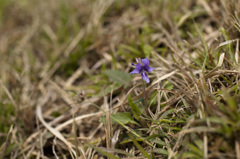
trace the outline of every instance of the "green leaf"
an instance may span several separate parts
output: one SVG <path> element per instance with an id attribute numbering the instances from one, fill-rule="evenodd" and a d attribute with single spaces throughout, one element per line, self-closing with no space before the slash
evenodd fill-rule
<path id="1" fill-rule="evenodd" d="M 196 156 L 198 155 L 192 152 L 184 152 L 182 156 L 180 157 L 184 159 L 195 158 L 199 158 L 199 156 Z"/>
<path id="2" fill-rule="evenodd" d="M 162 134 L 153 134 L 145 138 L 145 140 L 149 140 L 153 141 L 155 138 L 160 137 L 164 137 L 164 135 Z"/>
<path id="3" fill-rule="evenodd" d="M 194 24 L 194 25 L 199 36 L 200 36 L 202 44 L 203 44 L 204 48 L 204 50 L 207 56 L 208 50 L 208 46 L 205 39 L 204 40 L 204 36 L 198 25 L 195 23 Z"/>
<path id="4" fill-rule="evenodd" d="M 124 85 L 124 89 L 125 88 L 129 85 L 131 78 L 130 74 L 127 73 L 122 71 L 116 70 L 106 70 L 105 73 L 108 77 L 110 79 L 114 81 L 115 82 L 116 82 L 121 85 Z"/>
<path id="5" fill-rule="evenodd" d="M 145 57 L 149 57 L 150 56 L 152 51 L 153 51 L 153 48 L 149 45 L 144 45 L 143 47 L 143 51 L 145 55 Z"/>
<path id="6" fill-rule="evenodd" d="M 124 140 L 120 142 L 120 144 L 124 144 L 133 142 L 132 139 L 128 138 L 126 139 L 122 139 Z M 145 141 L 141 138 L 136 138 L 136 141 L 143 142 L 141 141 Z"/>
<path id="7" fill-rule="evenodd" d="M 102 148 L 93 147 L 94 149 L 103 155 L 108 157 L 112 159 L 120 159 L 120 158 L 110 153 L 106 152 L 107 151 L 100 149 Z"/>
<path id="8" fill-rule="evenodd" d="M 160 116 L 160 119 L 164 119 L 166 117 L 170 114 L 171 114 L 176 110 L 172 109 L 170 109 L 166 111 Z"/>
<path id="9" fill-rule="evenodd" d="M 119 113 L 113 114 L 111 115 L 113 119 L 112 121 L 113 123 L 117 123 L 119 122 L 123 124 L 133 124 L 140 125 L 135 121 L 134 120 L 131 116 L 129 112 L 125 112 L 123 113 L 117 112 Z M 102 116 L 100 119 L 100 122 L 105 123 L 106 119 L 106 116 Z M 116 120 L 118 121 L 115 121 Z"/>
<path id="10" fill-rule="evenodd" d="M 202 65 L 203 75 L 205 72 L 205 66 L 209 63 L 209 59 L 208 46 L 205 40 L 202 32 L 199 27 L 196 23 L 194 23 L 196 30 L 201 39 L 201 41 L 204 47 L 204 53 L 206 53 L 202 55 L 205 57 L 205 58 Z"/>
<path id="11" fill-rule="evenodd" d="M 135 156 L 123 150 L 119 149 L 112 149 L 110 148 L 108 149 L 104 147 L 99 147 L 89 146 L 92 147 L 98 151 L 101 152 L 99 151 L 103 152 L 102 151 L 109 153 L 116 153 L 121 154 L 132 157 L 136 157 Z"/>
<path id="12" fill-rule="evenodd" d="M 122 44 L 120 47 L 123 49 L 127 50 L 131 53 L 132 53 L 136 56 L 140 56 L 141 54 L 141 52 L 133 47 L 131 46 L 126 45 Z"/>
<path id="13" fill-rule="evenodd" d="M 157 149 L 153 149 L 153 153 L 154 152 L 159 154 L 168 155 L 168 151 L 160 148 L 155 148 Z"/>
<path id="14" fill-rule="evenodd" d="M 174 86 L 172 83 L 168 82 L 165 86 L 164 88 L 168 90 L 172 90 Z"/>
<path id="15" fill-rule="evenodd" d="M 177 120 L 161 119 L 158 119 L 160 120 L 156 122 L 163 123 L 185 123 L 185 121 L 180 119 L 179 121 L 179 119 Z"/>
<path id="16" fill-rule="evenodd" d="M 188 145 L 188 149 L 189 148 L 191 152 L 193 152 L 199 156 L 199 157 L 203 157 L 203 153 L 201 149 L 200 149 L 196 146 L 192 144 L 189 143 Z"/>
<path id="17" fill-rule="evenodd" d="M 190 108 L 189 107 L 187 103 L 184 98 L 180 97 L 183 103 L 186 108 Z"/>
<path id="18" fill-rule="evenodd" d="M 182 129 L 183 128 L 176 127 L 172 127 L 167 124 L 166 124 L 163 126 L 162 127 L 170 130 L 181 131 Z"/>
<path id="19" fill-rule="evenodd" d="M 131 108 L 133 114 L 135 118 L 135 119 L 139 120 L 139 116 L 141 115 L 141 112 L 137 105 L 134 103 L 133 102 L 130 94 L 128 97 L 129 105 Z"/>
<path id="20" fill-rule="evenodd" d="M 131 133 L 128 133 L 129 138 L 132 139 L 132 140 L 134 144 L 138 149 L 145 157 L 149 159 L 151 157 L 149 155 L 144 149 L 136 140 L 132 135 Z"/>
<path id="21" fill-rule="evenodd" d="M 152 141 L 152 142 L 157 143 L 157 144 L 162 146 L 166 146 L 166 143 L 159 139 L 155 139 L 153 140 Z"/>
<path id="22" fill-rule="evenodd" d="M 211 117 L 206 118 L 206 119 L 205 123 L 207 120 L 210 121 L 211 123 L 220 124 L 226 124 L 224 125 L 228 124 L 232 124 L 231 121 L 225 118 L 219 117 L 213 117 L 215 116 Z"/>
<path id="23" fill-rule="evenodd" d="M 117 83 L 114 84 L 109 86 L 102 92 L 101 92 L 97 95 L 95 96 L 99 97 L 103 96 L 121 87 L 121 85 Z"/>
<path id="24" fill-rule="evenodd" d="M 198 139 L 194 140 L 194 142 L 197 146 L 199 149 L 203 150 L 203 141 L 201 139 Z"/>

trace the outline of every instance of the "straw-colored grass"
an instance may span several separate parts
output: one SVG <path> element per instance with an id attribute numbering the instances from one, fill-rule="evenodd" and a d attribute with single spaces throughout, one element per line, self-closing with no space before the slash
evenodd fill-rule
<path id="1" fill-rule="evenodd" d="M 240 1 L 234 0 L 200 0 L 196 1 L 186 0 L 157 0 L 153 1 L 145 0 L 74 0 L 70 1 L 64 0 L 41 0 L 27 1 L 1 0 L 0 5 L 0 116 L 0 158 L 72 158 L 89 159 L 108 158 L 112 159 L 127 158 L 231 158 L 240 158 L 240 101 L 239 70 Z M 150 66 L 157 68 L 148 75 L 151 82 L 145 85 L 146 89 L 148 110 L 145 111 L 144 94 L 141 75 L 128 75 L 135 68 L 130 64 L 135 62 L 135 58 L 146 58 L 150 59 Z"/>

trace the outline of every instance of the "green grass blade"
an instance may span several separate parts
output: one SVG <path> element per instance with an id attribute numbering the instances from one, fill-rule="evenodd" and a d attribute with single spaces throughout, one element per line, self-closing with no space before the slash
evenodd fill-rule
<path id="1" fill-rule="evenodd" d="M 132 135 L 131 133 L 128 133 L 128 135 L 133 142 L 134 144 L 139 150 L 146 158 L 150 159 L 150 156 L 149 155 L 144 149 L 136 140 Z"/>

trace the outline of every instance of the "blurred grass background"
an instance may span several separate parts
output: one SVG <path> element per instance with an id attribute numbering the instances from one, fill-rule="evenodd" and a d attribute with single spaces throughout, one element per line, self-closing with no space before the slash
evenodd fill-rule
<path id="1" fill-rule="evenodd" d="M 199 0 L 195 1 L 187 0 L 157 0 L 153 1 L 145 0 L 54 0 L 50 1 L 44 0 L 0 0 L 0 7 L 0 138 L 0 157 L 5 158 L 100 158 L 104 156 L 110 158 L 178 158 L 240 158 L 240 149 L 239 80 L 239 58 L 240 2 L 236 0 Z M 149 76 L 152 83 L 147 86 L 149 108 L 151 112 L 149 117 L 144 116 L 142 109 L 143 98 L 140 76 L 131 76 L 127 74 L 133 69 L 130 63 L 135 62 L 136 57 L 149 57 L 151 67 L 158 68 Z M 114 123 L 101 109 L 113 115 L 112 120 L 117 119 Z"/>

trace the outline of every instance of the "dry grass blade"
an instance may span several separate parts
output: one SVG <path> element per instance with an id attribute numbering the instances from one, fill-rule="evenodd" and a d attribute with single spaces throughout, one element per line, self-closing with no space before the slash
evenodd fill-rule
<path id="1" fill-rule="evenodd" d="M 205 76 L 206 79 L 212 77 L 213 75 L 213 73 L 214 75 L 216 71 L 222 66 L 225 55 L 225 53 L 222 53 L 219 58 L 219 61 L 216 67 L 207 74 Z"/>
<path id="2" fill-rule="evenodd" d="M 235 56 L 235 60 L 236 64 L 238 64 L 239 58 L 239 39 L 237 39 L 236 45 Z"/>
<path id="3" fill-rule="evenodd" d="M 23 52 L 23 50 L 27 44 L 38 30 L 39 29 L 40 21 L 39 17 L 35 17 L 35 21 L 33 22 L 32 26 L 25 36 L 21 39 L 18 46 L 16 47 L 15 51 L 18 55 L 22 50 Z"/>
<path id="4" fill-rule="evenodd" d="M 233 39 L 235 40 L 230 40 L 220 43 L 218 47 L 224 46 L 232 43 L 236 41 L 238 39 Z"/>
<path id="5" fill-rule="evenodd" d="M 53 143 L 52 147 L 53 153 L 56 158 L 56 159 L 60 159 L 59 158 L 55 150 L 56 140 L 56 136 L 53 141 Z"/>
<path id="6" fill-rule="evenodd" d="M 204 158 L 207 159 L 208 157 L 208 140 L 207 135 L 205 132 L 204 135 L 203 139 L 204 145 L 203 143 L 204 151 Z"/>
<path id="7" fill-rule="evenodd" d="M 178 71 L 173 71 L 169 73 L 165 75 L 164 75 L 159 78 L 152 84 L 150 88 L 147 89 L 149 89 L 153 86 L 161 81 L 170 77 L 176 73 Z"/>
<path id="8" fill-rule="evenodd" d="M 235 145 L 236 157 L 238 159 L 240 158 L 240 148 L 239 141 L 235 141 Z"/>
<path id="9" fill-rule="evenodd" d="M 109 106 L 107 102 L 107 98 L 105 95 L 104 99 L 104 103 L 106 115 L 106 122 L 105 127 L 106 137 L 106 141 L 107 149 L 110 149 L 111 147 L 111 143 L 112 135 L 111 137 L 112 132 L 111 127 L 112 124 L 111 119 L 111 112 Z"/>
<path id="10" fill-rule="evenodd" d="M 194 127 L 196 128 L 191 128 L 181 131 L 180 134 L 185 134 L 195 132 L 217 132 L 218 129 L 216 128 L 200 127 Z"/>
<path id="11" fill-rule="evenodd" d="M 1 152 L 0 153 L 1 159 L 4 159 L 4 156 L 9 145 L 10 145 L 10 140 L 9 142 L 10 137 L 10 133 L 11 134 L 13 130 L 13 126 L 11 126 L 6 139 L 5 143 L 3 145 L 2 144 L 0 148 Z"/>
<path id="12" fill-rule="evenodd" d="M 74 147 L 71 143 L 67 141 L 63 135 L 57 130 L 55 129 L 45 122 L 42 116 L 41 106 L 37 106 L 36 113 L 39 119 L 44 126 L 54 135 L 64 143 L 65 143 L 70 150 L 74 155 L 76 158 L 76 153 L 73 148 Z"/>
<path id="13" fill-rule="evenodd" d="M 98 113 L 93 113 L 79 116 L 74 119 L 71 119 L 57 126 L 55 129 L 59 131 L 63 130 L 65 127 L 71 124 L 75 121 L 76 122 L 78 122 L 84 119 L 89 118 L 94 116 L 95 117 L 100 115 L 104 113 L 102 112 L 96 112 Z"/>
<path id="14" fill-rule="evenodd" d="M 80 77 L 83 72 L 83 66 L 80 66 L 75 72 L 67 81 L 64 86 L 66 88 L 70 87 L 75 81 L 78 77 L 79 79 L 79 75 Z"/>
<path id="15" fill-rule="evenodd" d="M 11 101 L 14 106 L 15 106 L 16 110 L 18 110 L 18 107 L 14 99 L 11 94 L 7 88 L 3 83 L 1 79 L 0 80 L 0 84 L 1 86 L 4 90 L 8 97 Z"/>
<path id="16" fill-rule="evenodd" d="M 49 98 L 49 94 L 47 95 L 46 95 L 44 99 L 42 99 L 40 103 L 37 106 L 36 113 L 39 119 L 44 126 L 54 135 L 64 143 L 65 143 L 70 150 L 74 155 L 76 158 L 76 153 L 74 149 L 73 148 L 74 146 L 69 142 L 65 139 L 65 138 L 59 131 L 52 127 L 43 119 L 41 107 L 46 104 Z"/>

